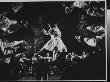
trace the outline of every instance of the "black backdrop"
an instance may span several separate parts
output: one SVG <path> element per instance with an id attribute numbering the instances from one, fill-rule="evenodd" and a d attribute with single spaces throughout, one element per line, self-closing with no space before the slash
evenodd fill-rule
<path id="1" fill-rule="evenodd" d="M 42 17 L 44 26 L 49 23 L 57 23 L 62 33 L 62 39 L 67 47 L 69 52 L 76 51 L 84 50 L 83 49 L 84 47 L 76 42 L 74 35 L 75 35 L 79 34 L 78 27 L 80 16 L 81 14 L 85 14 L 83 13 L 85 12 L 78 8 L 75 8 L 72 13 L 68 15 L 66 14 L 65 13 L 64 9 L 61 5 L 60 2 L 55 2 L 43 3 L 41 2 L 37 3 L 31 2 L 27 2 L 29 3 L 23 3 L 23 8 L 15 14 L 13 12 L 11 9 L 10 4 L 13 4 L 11 3 L 0 3 L 1 12 L 6 11 L 8 12 L 7 17 L 11 19 L 15 19 L 19 21 L 22 20 L 27 20 L 29 22 L 29 26 L 33 26 L 36 27 L 39 23 L 38 18 L 41 17 Z M 68 68 L 64 73 L 64 78 L 62 79 L 87 79 L 87 76 L 89 77 L 88 79 L 97 79 L 98 76 L 100 77 L 98 79 L 105 79 L 105 60 L 105 52 L 104 54 L 101 58 L 99 55 L 91 58 L 90 60 L 89 58 L 89 62 L 88 62 L 81 64 L 76 65 L 71 68 Z M 34 45 L 33 44 L 33 32 L 31 28 L 30 27 L 26 29 L 22 28 L 18 30 L 18 31 L 13 34 L 7 36 L 5 37 L 11 41 L 17 40 L 21 40 L 23 39 L 30 44 Z M 90 17 L 92 16 L 87 15 L 87 21 L 90 25 L 95 23 L 101 25 L 99 24 L 104 24 L 104 18 Z M 33 49 L 30 49 L 28 52 L 28 54 L 33 54 Z M 99 63 L 103 62 L 103 64 L 102 65 Z"/>

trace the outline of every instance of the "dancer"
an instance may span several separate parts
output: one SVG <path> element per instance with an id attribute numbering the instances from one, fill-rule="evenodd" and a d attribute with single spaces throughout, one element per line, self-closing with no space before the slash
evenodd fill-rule
<path id="1" fill-rule="evenodd" d="M 42 51 L 46 51 L 44 50 L 48 51 L 53 52 L 53 58 L 56 58 L 58 52 L 62 53 L 63 52 L 67 52 L 67 49 L 61 38 L 61 33 L 58 27 L 57 28 L 57 24 L 54 24 L 56 25 L 52 28 L 50 25 L 49 23 L 48 25 L 50 29 L 49 28 L 48 33 L 44 28 L 43 31 L 45 35 L 50 35 L 51 39 L 47 42 L 39 52 L 34 54 L 33 58 Z"/>
<path id="2" fill-rule="evenodd" d="M 49 23 L 48 25 L 50 29 L 49 28 L 48 33 L 44 28 L 43 31 L 45 35 L 50 35 L 51 38 L 43 47 L 38 53 L 35 53 L 32 59 L 32 60 L 36 60 L 36 56 L 35 58 L 36 55 L 38 57 L 40 55 L 44 57 L 46 56 L 47 57 L 46 55 L 49 51 L 50 54 L 52 52 L 52 56 L 51 54 L 48 55 L 54 58 L 51 59 L 54 61 L 55 61 L 57 56 L 58 56 L 58 53 L 67 52 L 67 48 L 66 47 L 61 39 L 61 33 L 58 27 L 57 28 L 57 24 L 54 24 L 56 25 L 52 28 Z M 42 76 L 44 80 L 47 80 L 48 78 L 47 74 L 48 76 L 48 73 L 46 69 L 50 69 L 48 68 L 47 67 L 48 63 L 47 59 L 46 61 L 42 59 L 40 59 L 38 64 L 37 65 L 37 75 L 38 73 L 37 80 L 39 80 L 40 78 L 40 81 Z"/>

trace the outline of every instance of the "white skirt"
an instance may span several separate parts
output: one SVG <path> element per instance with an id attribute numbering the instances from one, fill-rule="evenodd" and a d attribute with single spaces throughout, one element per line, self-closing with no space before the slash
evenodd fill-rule
<path id="1" fill-rule="evenodd" d="M 87 45 L 94 47 L 96 47 L 97 43 L 95 38 L 89 38 L 91 39 L 87 38 L 84 38 L 84 43 L 85 41 Z"/>
<path id="2" fill-rule="evenodd" d="M 52 39 L 51 39 L 45 44 L 43 48 L 44 48 L 50 51 L 53 51 L 56 46 L 59 52 L 63 52 L 63 51 L 67 52 L 67 49 L 60 37 L 56 37 Z"/>

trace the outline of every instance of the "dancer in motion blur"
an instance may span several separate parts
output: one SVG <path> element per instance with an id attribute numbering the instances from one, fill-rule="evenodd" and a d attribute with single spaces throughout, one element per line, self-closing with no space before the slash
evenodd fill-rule
<path id="1" fill-rule="evenodd" d="M 51 39 L 48 41 L 38 53 L 35 53 L 32 60 L 35 60 L 37 58 L 34 56 L 37 56 L 42 54 L 42 56 L 44 57 L 46 54 L 46 53 L 51 52 L 49 53 L 53 52 L 52 53 L 51 55 L 50 53 L 50 57 L 52 55 L 53 58 L 53 61 L 55 61 L 58 55 L 58 53 L 67 52 L 67 49 L 61 38 L 61 33 L 58 27 L 57 28 L 57 24 L 54 25 L 54 27 L 51 27 L 49 23 L 48 25 L 50 29 L 49 29 L 47 32 L 44 28 L 43 31 L 45 35 L 50 35 Z M 43 63 L 39 61 L 39 62 L 38 66 L 37 66 L 39 70 L 37 71 L 38 73 L 37 79 L 41 79 L 42 74 L 40 74 L 44 71 L 40 69 L 45 68 L 44 66 L 46 66 L 47 67 L 43 61 Z M 46 77 L 47 73 L 47 70 L 45 70 L 45 74 L 42 75 L 44 76 L 45 75 Z M 48 77 L 44 78 L 47 79 L 47 78 Z M 43 53 L 44 53 L 43 55 L 42 53 Z"/>

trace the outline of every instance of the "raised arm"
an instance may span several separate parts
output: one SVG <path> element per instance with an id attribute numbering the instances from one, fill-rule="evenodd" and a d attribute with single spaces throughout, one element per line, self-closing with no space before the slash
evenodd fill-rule
<path id="1" fill-rule="evenodd" d="M 51 24 L 48 24 L 49 28 L 48 33 L 50 33 L 52 29 L 50 25 Z"/>
<path id="2" fill-rule="evenodd" d="M 44 29 L 43 28 L 43 32 L 45 35 L 49 35 L 49 33 Z"/>

